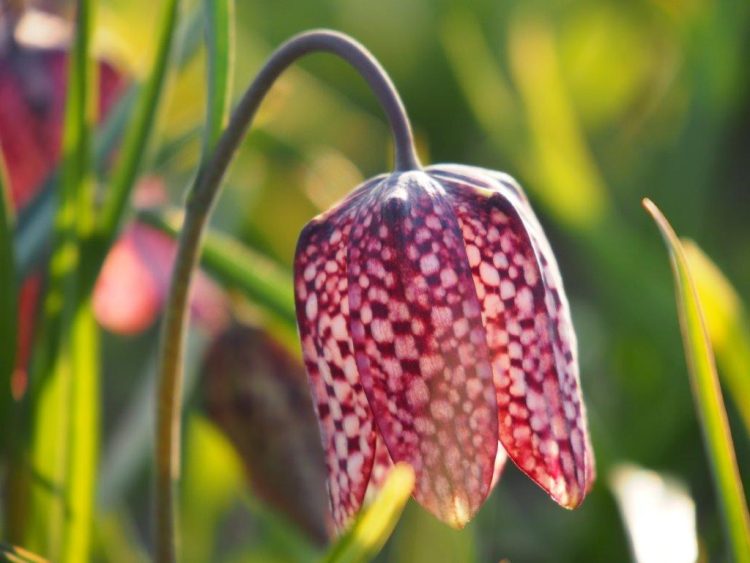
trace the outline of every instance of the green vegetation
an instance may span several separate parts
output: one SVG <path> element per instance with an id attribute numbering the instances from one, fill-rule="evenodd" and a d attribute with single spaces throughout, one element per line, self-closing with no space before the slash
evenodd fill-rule
<path id="1" fill-rule="evenodd" d="M 229 120 L 231 108 L 272 50 L 294 33 L 317 26 L 338 29 L 365 43 L 390 74 L 410 113 L 422 162 L 462 162 L 507 171 L 523 185 L 557 254 L 578 335 L 581 378 L 599 477 L 580 510 L 562 511 L 509 462 L 492 497 L 464 531 L 448 530 L 408 499 L 415 478 L 409 468 L 399 468 L 352 529 L 331 545 L 322 545 L 302 524 L 309 483 L 299 483 L 299 506 L 279 506 L 270 483 L 249 471 L 245 452 L 223 434 L 215 419 L 245 425 L 234 413 L 207 412 L 204 354 L 229 325 L 257 326 L 274 338 L 267 357 L 247 369 L 273 373 L 278 357 L 301 364 L 294 316 L 292 258 L 301 227 L 366 178 L 389 170 L 392 148 L 387 122 L 364 82 L 339 60 L 317 55 L 292 67 L 275 85 L 235 158 L 205 238 L 187 349 L 178 516 L 181 561 L 435 561 L 440 555 L 458 561 L 630 561 L 629 534 L 614 498 L 611 475 L 623 464 L 635 464 L 684 483 L 693 503 L 701 559 L 748 561 L 747 492 L 750 488 L 750 343 L 746 303 L 750 294 L 750 210 L 746 162 L 750 144 L 750 76 L 746 71 L 750 4 L 725 0 L 710 2 L 557 2 L 292 0 L 283 6 L 259 0 L 84 0 L 48 3 L 72 18 L 67 81 L 49 92 L 61 101 L 59 159 L 50 163 L 27 205 L 15 207 L 18 161 L 0 157 L 0 558 L 22 561 L 141 561 L 152 557 L 152 443 L 158 325 L 170 264 L 169 243 L 178 233 L 186 192 Z M 667 243 L 676 273 L 678 307 L 662 242 L 639 205 L 644 196 L 655 200 L 677 230 L 699 243 L 679 241 L 657 209 L 651 208 Z M 98 61 L 107 59 L 126 83 L 107 117 L 97 102 L 107 74 Z M 140 280 L 108 299 L 102 281 L 117 253 L 121 263 L 106 280 Z M 272 418 L 265 436 L 293 440 L 295 430 Z M 28 274 L 45 278 L 36 300 L 26 298 Z M 268 404 L 281 404 L 277 390 L 263 388 Z M 0 139 L 5 150 L 9 132 L 0 118 Z M 318 463 L 317 450 L 294 464 Z M 10 84 L 10 66 L 2 65 L 0 79 Z M 128 325 L 137 305 L 145 313 Z"/>

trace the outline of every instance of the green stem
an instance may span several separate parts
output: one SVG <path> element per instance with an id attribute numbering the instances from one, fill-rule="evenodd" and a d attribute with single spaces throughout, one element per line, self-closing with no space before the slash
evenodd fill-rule
<path id="1" fill-rule="evenodd" d="M 176 557 L 175 516 L 175 485 L 179 475 L 180 418 L 183 374 L 183 352 L 185 336 L 187 302 L 192 274 L 196 265 L 207 220 L 217 197 L 222 179 L 260 104 L 278 76 L 295 61 L 306 54 L 321 51 L 332 53 L 344 59 L 363 76 L 377 97 L 389 120 L 394 137 L 396 170 L 402 171 L 420 168 L 414 147 L 411 128 L 402 103 L 390 79 L 376 60 L 363 46 L 343 34 L 322 30 L 316 30 L 298 35 L 286 42 L 274 52 L 245 92 L 207 165 L 201 168 L 188 195 L 185 220 L 181 233 L 161 335 L 160 365 L 158 377 L 156 452 L 156 501 L 155 506 L 156 540 L 156 559 L 163 562 L 174 561 Z"/>
<path id="2" fill-rule="evenodd" d="M 179 14 L 180 0 L 169 0 L 165 3 L 160 28 L 160 33 L 152 69 L 138 96 L 131 126 L 127 130 L 116 169 L 111 182 L 112 186 L 108 193 L 97 227 L 96 237 L 93 243 L 95 250 L 94 267 L 91 278 L 86 281 L 92 284 L 108 250 L 117 235 L 128 201 L 158 121 L 156 116 L 164 95 L 165 86 L 169 79 L 168 67 L 175 50 L 175 29 Z"/>
<path id="3" fill-rule="evenodd" d="M 76 385 L 77 379 L 97 378 L 97 372 L 78 374 L 72 351 L 77 339 L 74 328 L 81 304 L 80 279 L 83 265 L 82 244 L 93 225 L 93 182 L 90 172 L 93 127 L 96 107 L 93 94 L 96 84 L 95 67 L 90 57 L 94 3 L 89 0 L 77 0 L 75 16 L 75 34 L 69 55 L 62 146 L 62 158 L 53 250 L 49 265 L 48 283 L 40 332 L 44 337 L 37 340 L 31 369 L 28 407 L 33 416 L 30 432 L 35 436 L 32 449 L 33 469 L 59 488 L 60 494 L 53 494 L 34 483 L 32 494 L 33 512 L 45 516 L 34 529 L 37 542 L 58 561 L 84 561 L 87 557 L 94 480 L 80 481 L 81 474 L 92 475 L 96 465 L 89 447 L 93 445 L 93 425 L 74 426 L 70 405 L 75 403 L 77 412 L 82 409 L 91 412 L 97 402 L 95 398 L 77 394 L 82 388 Z M 70 491 L 75 491 L 75 508 L 70 510 Z M 40 428 L 50 428 L 48 433 L 41 433 Z"/>

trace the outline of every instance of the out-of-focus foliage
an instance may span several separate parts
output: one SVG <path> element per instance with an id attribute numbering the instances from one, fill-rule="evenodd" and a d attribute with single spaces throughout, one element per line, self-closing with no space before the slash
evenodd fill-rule
<path id="1" fill-rule="evenodd" d="M 0 544 L 0 554 L 3 558 L 3 559 L 12 563 L 45 563 L 46 559 L 42 558 L 31 552 L 22 548 L 5 544 Z"/>
<path id="2" fill-rule="evenodd" d="M 413 491 L 415 480 L 414 470 L 407 464 L 397 463 L 390 471 L 379 493 L 369 506 L 364 507 L 349 530 L 344 532 L 323 560 L 327 563 L 354 563 L 371 560 L 380 551 L 395 527 L 403 510 Z"/>
<path id="3" fill-rule="evenodd" d="M 732 549 L 732 560 L 739 562 L 750 562 L 750 518 L 737 464 L 713 352 L 704 317 L 700 300 L 682 244 L 669 223 L 658 208 L 649 199 L 644 199 L 644 207 L 651 215 L 660 230 L 668 250 L 675 282 L 675 288 L 681 330 L 692 390 L 707 452 L 729 542 Z"/>
<path id="4" fill-rule="evenodd" d="M 11 202 L 9 189 L 6 178 L 4 159 L 0 158 L 0 273 L 0 329 L 0 383 L 6 390 L 11 388 L 15 361 L 17 334 L 16 326 L 17 312 L 17 298 L 14 249 L 13 244 L 13 234 L 14 214 Z M 5 425 L 9 424 L 11 402 L 9 393 L 5 393 L 0 400 L 0 419 Z M 8 436 L 2 440 L 3 451 L 7 448 L 10 441 Z"/>
<path id="5" fill-rule="evenodd" d="M 491 561 L 629 561 L 627 533 L 607 481 L 613 466 L 627 461 L 680 478 L 695 501 L 700 550 L 715 560 L 728 558 L 719 513 L 687 381 L 669 273 L 661 242 L 638 205 L 645 194 L 656 200 L 680 232 L 698 241 L 734 288 L 733 292 L 688 246 L 688 259 L 693 263 L 722 377 L 727 384 L 729 417 L 745 488 L 750 488 L 750 444 L 745 426 L 750 342 L 741 304 L 750 296 L 750 193 L 745 164 L 750 145 L 749 3 L 732 0 L 555 1 L 427 0 L 294 0 L 284 3 L 244 0 L 236 2 L 233 100 L 247 84 L 271 49 L 296 32 L 313 27 L 337 28 L 361 40 L 389 71 L 408 108 L 424 162 L 454 161 L 506 170 L 524 185 L 558 255 L 579 338 L 582 380 L 600 477 L 589 499 L 575 512 L 562 511 L 510 466 L 479 517 L 460 533 L 443 528 L 411 502 L 379 557 L 383 561 Z M 273 89 L 230 172 L 212 226 L 273 263 L 273 272 L 289 272 L 296 239 L 302 225 L 364 179 L 389 168 L 391 146 L 384 118 L 363 81 L 340 61 L 318 54 L 289 70 Z M 182 495 L 183 551 L 188 560 L 245 561 L 311 561 L 323 556 L 254 493 L 231 442 L 203 415 L 201 388 L 188 383 Z M 153 328 L 138 336 L 101 335 L 101 467 L 99 501 L 93 545 L 99 560 L 129 561 L 142 559 L 152 545 L 148 526 L 151 405 L 147 403 L 157 331 Z M 164 177 L 172 205 L 179 205 L 201 158 L 206 90 L 202 27 L 198 24 L 179 37 L 181 69 L 170 83 L 141 172 Z M 146 80 L 157 46 L 157 26 L 166 0 L 99 0 L 94 28 L 95 50 L 137 81 Z M 228 290 L 233 315 L 266 326 L 295 354 L 300 354 L 288 328 L 288 309 L 272 300 L 288 294 L 288 286 L 256 286 L 256 293 L 216 277 Z M 188 369 L 194 382 L 203 346 L 215 336 L 198 325 L 192 330 Z M 195 0 L 182 5 L 181 19 L 204 7 Z M 36 429 L 54 438 L 57 427 Z M 252 297 L 275 296 L 259 306 Z"/>
<path id="6" fill-rule="evenodd" d="M 746 311 L 736 291 L 718 268 L 692 240 L 682 240 L 683 247 L 703 308 L 706 325 L 711 342 L 731 396 L 745 425 L 746 432 L 750 435 L 750 359 L 750 331 L 747 325 Z"/>
<path id="7" fill-rule="evenodd" d="M 305 372 L 302 363 L 277 344 L 262 331 L 250 326 L 239 325 L 230 327 L 216 339 L 207 355 L 203 370 L 202 392 L 210 418 L 225 434 L 241 456 L 252 488 L 261 499 L 283 514 L 314 542 L 324 544 L 328 541 L 332 524 L 325 485 L 325 461 Z"/>

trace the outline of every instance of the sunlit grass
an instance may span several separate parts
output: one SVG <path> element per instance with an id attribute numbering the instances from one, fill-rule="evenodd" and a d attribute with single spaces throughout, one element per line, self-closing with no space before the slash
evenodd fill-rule
<path id="1" fill-rule="evenodd" d="M 273 46 L 294 32 L 316 24 L 358 31 L 393 74 L 412 113 L 423 155 L 501 168 L 522 179 L 558 253 L 579 334 L 583 386 L 591 416 L 594 446 L 603 471 L 627 461 L 681 477 L 695 503 L 697 545 L 709 560 L 726 558 L 718 531 L 721 518 L 729 524 L 736 559 L 742 561 L 748 532 L 741 493 L 748 458 L 750 338 L 746 315 L 748 234 L 741 169 L 747 143 L 742 133 L 747 96 L 741 84 L 750 7 L 723 2 L 682 5 L 666 2 L 600 7 L 577 1 L 558 6 L 530 6 L 521 2 L 416 3 L 400 12 L 394 0 L 373 4 L 293 0 L 281 11 L 257 0 L 244 2 L 100 0 L 71 27 L 59 19 L 23 21 L 25 41 L 70 41 L 69 106 L 62 160 L 52 166 L 44 191 L 30 208 L 15 210 L 7 176 L 0 199 L 0 407 L 2 437 L 0 538 L 54 560 L 147 560 L 154 546 L 149 521 L 155 326 L 136 336 L 114 335 L 96 325 L 88 300 L 100 265 L 125 222 L 139 219 L 175 236 L 182 221 L 172 210 L 184 202 L 184 189 L 227 122 L 229 108 Z M 363 178 L 386 169 L 390 152 L 385 125 L 363 83 L 334 63 L 315 59 L 295 68 L 279 82 L 241 148 L 204 244 L 201 266 L 224 291 L 232 319 L 248 319 L 273 335 L 299 363 L 290 263 L 299 227 Z M 568 515 L 547 506 L 545 497 L 519 481 L 508 467 L 509 486 L 493 498 L 468 531 L 450 532 L 414 505 L 398 520 L 409 490 L 405 473 L 369 513 L 329 553 L 361 560 L 425 561 L 454 554 L 472 560 L 610 560 L 627 553 L 628 529 L 649 523 L 646 516 L 622 522 L 610 495 L 598 486 L 581 510 Z M 326 556 L 257 496 L 219 431 L 202 418 L 202 394 L 194 384 L 203 349 L 216 335 L 199 326 L 191 331 L 183 416 L 189 421 L 184 459 L 183 546 L 199 546 L 184 559 L 230 561 L 314 560 Z M 732 448 L 701 445 L 690 398 L 660 246 L 636 209 L 643 192 L 654 193 L 684 232 L 702 242 L 708 255 L 688 240 L 682 243 L 728 400 L 728 412 L 714 405 L 710 420 L 724 417 L 735 432 L 739 469 L 727 470 Z M 41 310 L 35 314 L 30 385 L 15 397 L 8 393 L 16 364 L 18 288 L 29 273 L 46 269 Z M 94 56 L 107 55 L 128 78 L 128 88 L 102 125 L 94 127 Z M 168 188 L 168 206 L 136 213 L 130 199 L 142 173 L 159 176 Z M 33 554 L 2 544 L 0 558 L 35 561 Z M 665 530 L 685 522 L 683 516 L 663 516 Z M 714 492 L 705 459 L 721 477 Z M 617 502 L 637 501 L 639 494 L 630 489 Z M 710 367 L 698 354 L 690 365 Z M 0 129 L 4 153 L 10 137 Z"/>
<path id="2" fill-rule="evenodd" d="M 732 548 L 734 559 L 739 562 L 750 561 L 750 517 L 737 463 L 713 354 L 703 315 L 700 299 L 681 243 L 669 223 L 656 206 L 646 198 L 642 204 L 653 218 L 660 230 L 669 251 L 675 282 L 677 297 L 677 305 L 690 378 L 698 415 L 700 419 L 717 492 L 723 510 L 724 522 Z"/>

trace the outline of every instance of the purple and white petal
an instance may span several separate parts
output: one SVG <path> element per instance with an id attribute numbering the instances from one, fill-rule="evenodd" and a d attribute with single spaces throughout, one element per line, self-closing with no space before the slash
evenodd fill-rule
<path id="1" fill-rule="evenodd" d="M 573 508 L 582 501 L 593 480 L 593 462 L 579 386 L 575 336 L 559 272 L 545 236 L 517 184 L 477 171 L 472 175 L 469 167 L 461 167 L 460 174 L 451 166 L 446 173 L 435 167 L 435 174 L 445 186 L 459 219 L 487 333 L 497 390 L 500 440 L 515 463 L 563 506 Z"/>
<path id="2" fill-rule="evenodd" d="M 304 361 L 310 381 L 313 400 L 318 417 L 328 473 L 328 484 L 333 519 L 339 530 L 344 529 L 361 507 L 368 485 L 375 455 L 376 441 L 373 418 L 358 375 L 349 329 L 347 274 L 347 241 L 360 195 L 370 184 L 362 187 L 330 212 L 315 219 L 305 227 L 298 242 L 295 260 L 295 292 L 297 316 Z"/>
<path id="3" fill-rule="evenodd" d="M 349 302 L 351 310 L 351 332 L 360 378 L 380 432 L 393 460 L 409 462 L 416 471 L 415 498 L 442 520 L 456 527 L 464 526 L 485 500 L 492 482 L 497 450 L 496 399 L 480 308 L 457 221 L 439 185 L 422 172 L 395 174 L 371 191 L 362 202 L 351 230 L 349 245 Z"/>

